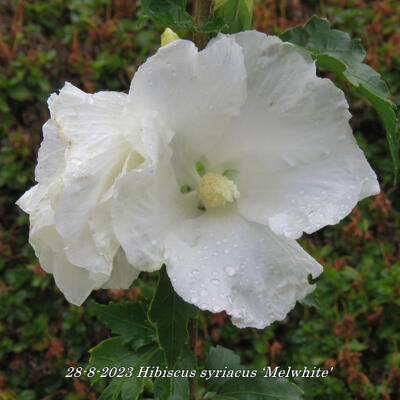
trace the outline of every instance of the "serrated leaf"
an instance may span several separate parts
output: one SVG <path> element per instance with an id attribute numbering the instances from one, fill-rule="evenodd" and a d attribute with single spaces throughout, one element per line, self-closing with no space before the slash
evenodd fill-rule
<path id="1" fill-rule="evenodd" d="M 252 25 L 253 0 L 217 0 L 215 7 L 214 14 L 216 18 L 220 18 L 228 26 L 222 30 L 222 32 L 227 33 L 234 33 L 250 29 Z"/>
<path id="2" fill-rule="evenodd" d="M 90 350 L 90 358 L 88 368 L 95 367 L 99 371 L 106 367 L 110 370 L 113 366 L 117 368 L 124 367 L 127 369 L 119 372 L 124 374 L 129 372 L 128 367 L 132 367 L 131 376 L 117 377 L 113 378 L 105 391 L 104 399 L 116 400 L 121 393 L 122 400 L 136 400 L 139 396 L 143 389 L 145 377 L 137 377 L 138 370 L 142 366 L 148 366 L 160 364 L 161 359 L 161 352 L 157 345 L 152 345 L 135 352 L 128 347 L 121 337 L 115 337 L 104 341 Z M 101 379 L 100 373 L 96 373 L 91 382 L 93 383 Z"/>
<path id="3" fill-rule="evenodd" d="M 255 378 L 236 378 L 230 379 L 221 386 L 213 399 L 220 400 L 299 400 L 303 399 L 302 392 L 299 387 L 285 379 L 275 378 L 264 378 L 260 376 Z"/>
<path id="4" fill-rule="evenodd" d="M 192 29 L 193 27 L 192 17 L 186 10 L 186 0 L 141 0 L 142 7 L 147 15 L 155 22 L 164 26 L 172 28 L 177 28 Z"/>
<path id="5" fill-rule="evenodd" d="M 297 386 L 291 383 L 287 379 L 275 378 L 265 378 L 257 374 L 256 378 L 248 377 L 234 378 L 230 377 L 224 378 L 219 377 L 217 378 L 203 379 L 208 392 L 212 393 L 212 399 L 225 400 L 267 400 L 271 399 L 280 400 L 298 400 L 302 398 L 302 392 Z M 207 357 L 205 370 L 222 370 L 227 374 L 229 370 L 237 371 L 247 369 L 240 364 L 240 358 L 232 351 L 218 345 L 217 347 L 211 348 Z"/>
<path id="6" fill-rule="evenodd" d="M 396 106 L 391 102 L 388 87 L 379 74 L 369 66 L 362 63 L 365 58 L 366 54 L 359 40 L 351 38 L 347 33 L 331 28 L 329 21 L 313 16 L 305 26 L 298 26 L 285 32 L 280 36 L 282 40 L 295 44 L 310 53 L 316 61 L 318 66 L 336 73 L 344 77 L 365 97 L 370 101 L 382 120 L 386 130 L 386 134 L 394 166 L 394 174 L 396 183 L 399 166 L 399 146 L 398 142 L 399 132 L 397 127 Z"/>
<path id="7" fill-rule="evenodd" d="M 106 305 L 104 305 L 93 302 L 90 306 L 90 311 L 97 315 L 101 319 L 102 319 L 113 334 L 121 335 L 124 342 L 129 342 L 134 349 L 137 349 L 147 344 L 155 342 L 155 333 L 154 329 L 147 320 L 146 311 L 142 303 L 138 302 L 121 304 L 111 302 Z"/>
<path id="8" fill-rule="evenodd" d="M 150 306 L 149 314 L 149 318 L 156 326 L 159 343 L 164 352 L 167 365 L 172 368 L 182 351 L 188 337 L 187 326 L 189 319 L 194 317 L 197 313 L 197 307 L 187 303 L 176 294 L 171 284 L 164 266 L 160 271 L 160 275 L 158 285 Z"/>
<path id="9" fill-rule="evenodd" d="M 157 378 L 154 382 L 154 394 L 156 400 L 187 400 L 189 397 L 189 382 L 188 378 Z M 183 350 L 181 359 L 178 360 L 175 367 L 176 370 L 196 371 L 197 367 L 196 363 L 196 359 L 194 355 L 186 345 Z"/>

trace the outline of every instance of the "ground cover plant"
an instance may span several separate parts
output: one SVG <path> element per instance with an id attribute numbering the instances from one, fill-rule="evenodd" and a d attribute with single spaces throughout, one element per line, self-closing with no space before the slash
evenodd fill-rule
<path id="1" fill-rule="evenodd" d="M 45 100 L 67 80 L 91 93 L 102 89 L 125 90 L 134 72 L 147 56 L 157 50 L 162 29 L 149 21 L 137 26 L 140 9 L 133 1 L 5 1 L 0 6 L 0 87 L 1 137 L 0 164 L 0 216 L 1 286 L 0 309 L 0 395 L 6 399 L 75 399 L 98 398 L 107 383 L 102 379 L 92 386 L 86 378 L 64 378 L 68 366 L 87 365 L 89 348 L 111 335 L 106 326 L 96 318 L 95 307 L 90 299 L 82 308 L 68 305 L 59 294 L 50 276 L 43 272 L 27 242 L 28 218 L 13 205 L 15 201 L 33 182 L 33 172 L 42 125 L 48 117 Z M 240 353 L 243 364 L 255 368 L 271 365 L 302 367 L 306 365 L 336 367 L 330 378 L 298 381 L 308 399 L 345 398 L 394 399 L 399 395 L 400 357 L 398 352 L 399 330 L 400 257 L 399 196 L 393 184 L 392 164 L 382 124 L 370 105 L 353 93 L 347 91 L 353 117 L 351 122 L 359 143 L 380 180 L 382 193 L 359 204 L 350 216 L 337 226 L 327 228 L 301 241 L 305 248 L 326 267 L 314 296 L 291 312 L 284 323 L 276 323 L 262 331 L 250 329 L 236 331 L 224 313 L 204 315 L 201 320 L 202 332 L 197 343 L 197 352 L 201 360 L 208 350 L 206 342 L 231 348 Z M 311 2 L 256 2 L 253 26 L 260 31 L 277 34 L 306 21 L 313 14 L 328 18 L 334 26 L 362 39 L 368 53 L 367 62 L 381 72 L 391 88 L 395 102 L 400 100 L 399 78 L 400 56 L 399 5 L 394 1 L 332 1 L 315 4 Z M 99 303 L 122 302 L 152 297 L 155 283 L 150 276 L 145 275 L 128 291 L 99 291 L 91 297 Z M 339 80 L 344 89 L 349 84 Z"/>

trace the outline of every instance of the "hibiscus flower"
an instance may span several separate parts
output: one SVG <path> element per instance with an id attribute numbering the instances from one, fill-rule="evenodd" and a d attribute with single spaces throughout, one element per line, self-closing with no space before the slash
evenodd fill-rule
<path id="1" fill-rule="evenodd" d="M 50 99 L 51 121 L 46 124 L 36 175 L 38 184 L 20 199 L 19 205 L 31 215 L 30 240 L 44 268 L 55 275 L 55 281 L 71 303 L 81 304 L 93 288 L 102 287 L 128 287 L 139 271 L 155 271 L 165 264 L 174 289 L 186 301 L 211 312 L 226 311 L 237 326 L 262 328 L 285 317 L 297 302 L 313 290 L 308 277 L 317 277 L 323 269 L 296 241 L 304 232 L 311 233 L 329 224 L 336 224 L 349 213 L 359 200 L 379 192 L 377 179 L 354 139 L 348 122 L 350 115 L 344 94 L 328 80 L 317 77 L 314 61 L 302 51 L 278 38 L 253 31 L 230 35 L 220 35 L 199 52 L 191 41 L 176 40 L 161 48 L 141 66 L 135 75 L 128 95 L 103 92 L 90 96 L 69 85 Z"/>
<path id="2" fill-rule="evenodd" d="M 277 320 L 282 320 L 295 304 L 315 288 L 308 282 L 309 274 L 315 279 L 323 269 L 296 241 L 304 232 L 312 233 L 329 224 L 335 224 L 348 215 L 359 200 L 379 192 L 377 179 L 353 137 L 348 121 L 351 116 L 343 92 L 329 80 L 317 77 L 315 63 L 307 54 L 278 38 L 253 31 L 231 35 L 219 35 L 200 53 L 191 41 L 177 40 L 161 48 L 139 68 L 133 79 L 129 93 L 132 113 L 142 116 L 156 112 L 152 126 L 147 126 L 144 133 L 144 145 L 152 161 L 145 167 L 130 171 L 116 182 L 111 210 L 113 229 L 131 264 L 145 271 L 153 271 L 165 264 L 174 289 L 185 300 L 204 310 L 215 312 L 226 311 L 236 326 L 262 328 Z"/>

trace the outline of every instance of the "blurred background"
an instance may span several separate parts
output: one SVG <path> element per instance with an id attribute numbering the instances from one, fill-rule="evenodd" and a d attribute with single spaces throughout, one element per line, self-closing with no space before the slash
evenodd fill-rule
<path id="1" fill-rule="evenodd" d="M 49 117 L 46 101 L 50 93 L 58 90 L 67 80 L 87 92 L 106 90 L 127 91 L 134 72 L 158 47 L 162 28 L 146 22 L 139 28 L 137 21 L 141 14 L 138 2 L 131 0 L 0 0 L 0 400 L 66 400 L 97 399 L 106 383 L 101 381 L 92 388 L 84 378 L 64 378 L 68 366 L 86 365 L 88 358 L 88 349 L 110 335 L 104 325 L 92 315 L 90 302 L 127 301 L 151 297 L 154 279 L 151 275 L 141 277 L 128 291 L 99 290 L 81 307 L 70 306 L 54 285 L 53 278 L 42 270 L 28 242 L 28 217 L 15 206 L 15 202 L 23 192 L 34 184 L 33 176 L 42 125 Z M 247 367 L 260 368 L 266 365 L 299 368 L 316 366 L 336 369 L 328 378 L 295 381 L 304 389 L 306 399 L 400 399 L 400 195 L 393 185 L 392 165 L 382 124 L 368 103 L 349 90 L 343 81 L 329 74 L 346 92 L 353 116 L 351 122 L 356 138 L 378 176 L 382 189 L 382 194 L 361 202 L 346 219 L 336 226 L 326 228 L 301 240 L 302 244 L 326 269 L 317 284 L 316 296 L 297 306 L 282 323 L 276 323 L 264 331 L 234 328 L 225 314 L 203 313 L 197 351 L 200 358 L 210 344 L 219 344 L 237 351 Z M 276 35 L 290 27 L 304 22 L 313 14 L 327 18 L 338 28 L 361 40 L 368 52 L 366 62 L 381 73 L 390 86 L 394 101 L 400 104 L 400 2 L 396 0 L 255 0 L 254 29 Z"/>

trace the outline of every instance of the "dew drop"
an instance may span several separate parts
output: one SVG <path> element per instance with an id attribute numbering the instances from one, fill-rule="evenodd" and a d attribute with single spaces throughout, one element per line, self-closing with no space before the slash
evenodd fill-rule
<path id="1" fill-rule="evenodd" d="M 226 272 L 228 276 L 234 276 L 236 274 L 236 270 L 232 267 L 226 267 L 225 272 Z"/>
<path id="2" fill-rule="evenodd" d="M 229 249 L 225 249 L 224 252 L 225 254 L 229 254 L 230 252 L 230 250 Z"/>
<path id="3" fill-rule="evenodd" d="M 221 283 L 220 282 L 219 279 L 213 279 L 211 280 L 212 284 L 213 284 L 217 286 Z"/>
<path id="4" fill-rule="evenodd" d="M 208 291 L 206 289 L 202 289 L 200 292 L 200 296 L 204 297 L 208 295 Z"/>

